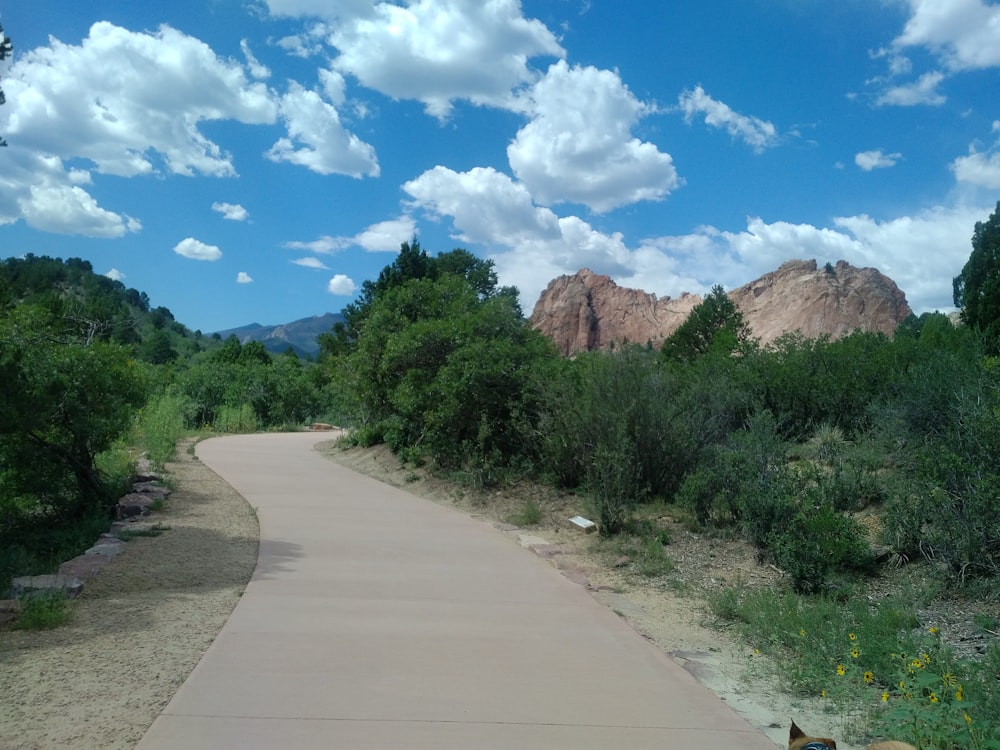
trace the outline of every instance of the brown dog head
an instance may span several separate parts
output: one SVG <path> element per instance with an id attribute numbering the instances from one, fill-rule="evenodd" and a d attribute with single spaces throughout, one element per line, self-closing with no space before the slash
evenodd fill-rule
<path id="1" fill-rule="evenodd" d="M 793 721 L 791 724 L 789 736 L 789 750 L 837 750 L 837 746 L 836 741 L 830 738 L 808 737 L 804 733 Z"/>

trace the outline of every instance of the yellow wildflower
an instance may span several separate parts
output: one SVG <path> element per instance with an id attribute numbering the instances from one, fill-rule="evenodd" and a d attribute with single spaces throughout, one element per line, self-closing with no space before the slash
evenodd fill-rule
<path id="1" fill-rule="evenodd" d="M 836 670 L 838 675 L 842 676 L 846 674 L 846 667 L 842 664 L 838 664 Z"/>
<path id="2" fill-rule="evenodd" d="M 859 658 L 860 653 L 858 647 L 857 649 L 856 647 L 851 650 L 850 655 L 855 659 Z"/>
<path id="3" fill-rule="evenodd" d="M 852 632 L 848 634 L 848 638 L 852 641 L 855 641 L 857 637 L 855 633 Z"/>
<path id="4" fill-rule="evenodd" d="M 973 720 L 971 716 L 967 713 L 964 713 L 964 718 L 967 724 L 971 724 Z"/>
<path id="5" fill-rule="evenodd" d="M 881 698 L 882 702 L 888 702 L 889 700 L 889 695 L 888 691 L 883 691 Z"/>
<path id="6" fill-rule="evenodd" d="M 928 629 L 930 634 L 935 635 L 939 633 L 939 628 L 932 626 Z"/>
<path id="7" fill-rule="evenodd" d="M 963 689 L 960 685 L 955 693 L 955 700 L 960 702 L 964 700 L 964 694 Z"/>
<path id="8" fill-rule="evenodd" d="M 865 671 L 863 675 L 863 679 L 866 684 L 871 684 L 874 680 L 874 676 L 873 672 L 869 671 Z"/>
<path id="9" fill-rule="evenodd" d="M 803 627 L 801 630 L 800 628 L 800 636 L 804 636 L 806 635 L 806 631 Z"/>
<path id="10" fill-rule="evenodd" d="M 932 691 L 929 695 L 928 698 L 931 703 L 938 703 L 939 701 L 938 697 L 935 692 Z"/>

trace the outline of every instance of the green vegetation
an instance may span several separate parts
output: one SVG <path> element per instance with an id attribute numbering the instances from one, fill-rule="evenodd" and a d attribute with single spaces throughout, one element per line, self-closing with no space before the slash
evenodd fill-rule
<path id="1" fill-rule="evenodd" d="M 21 608 L 16 620 L 16 627 L 21 630 L 39 630 L 56 628 L 66 624 L 72 615 L 71 605 L 65 597 L 59 594 L 39 595 L 26 597 L 21 604 Z"/>
<path id="2" fill-rule="evenodd" d="M 972 239 L 973 251 L 959 276 L 953 280 L 955 305 L 962 310 L 962 319 L 968 326 L 983 333 L 991 353 L 1000 355 L 1000 201 L 986 223 L 977 221 Z"/>
<path id="3" fill-rule="evenodd" d="M 851 717 L 845 724 L 862 733 L 910 742 L 918 747 L 951 750 L 955 748 L 996 749 L 1000 744 L 1000 696 L 996 688 L 996 671 L 1000 663 L 1000 645 L 995 644 L 979 660 L 960 656 L 942 641 L 937 627 L 920 627 L 917 611 L 929 598 L 928 592 L 917 590 L 878 601 L 875 607 L 865 596 L 839 600 L 828 597 L 799 597 L 790 592 L 756 591 L 730 587 L 710 600 L 713 612 L 724 621 L 735 623 L 755 653 L 770 655 L 780 667 L 780 680 L 792 693 L 826 699 L 831 713 Z M 857 735 L 856 741 L 871 739 Z"/>
<path id="4" fill-rule="evenodd" d="M 789 666 L 797 690 L 850 704 L 868 693 L 832 687 L 831 675 L 882 687 L 895 711 L 925 705 L 895 691 L 902 653 L 928 653 L 924 666 L 946 664 L 960 683 L 975 723 L 953 746 L 979 747 L 998 730 L 987 717 L 1000 715 L 995 678 L 1000 662 L 996 648 L 973 662 L 919 643 L 918 598 L 872 602 L 860 595 L 872 575 L 899 565 L 918 564 L 941 595 L 995 600 L 1000 582 L 1000 369 L 993 322 L 972 304 L 997 277 L 993 263 L 997 215 L 976 228 L 973 257 L 960 282 L 966 325 L 955 325 L 942 313 L 910 317 L 892 337 L 858 331 L 835 341 L 788 335 L 768 346 L 755 345 L 738 311 L 718 286 L 659 351 L 634 345 L 565 359 L 524 320 L 515 290 L 499 287 L 492 264 L 459 249 L 431 257 L 412 240 L 344 312 L 344 322 L 322 336 L 317 362 L 268 353 L 261 344 L 206 338 L 179 325 L 166 308 L 152 308 L 146 295 L 95 274 L 87 261 L 27 257 L 0 264 L 0 373 L 7 393 L 0 405 L 0 590 L 13 574 L 44 572 L 91 544 L 128 479 L 138 448 L 159 466 L 170 459 L 179 438 L 194 432 L 283 429 L 318 420 L 354 427 L 348 440 L 359 445 L 387 444 L 401 460 L 482 489 L 528 480 L 572 491 L 599 525 L 602 546 L 642 575 L 670 578 L 670 539 L 662 517 L 680 518 L 705 537 L 741 538 L 754 546 L 760 561 L 784 571 L 789 585 L 778 593 L 725 592 L 713 604 L 719 617 L 745 625 L 747 637 Z M 538 523 L 542 509 L 528 501 L 513 517 L 520 524 Z M 952 710 L 937 733 L 965 731 Z M 858 639 L 859 656 L 843 656 L 846 632 Z M 937 674 L 912 695 L 929 699 Z M 936 739 L 914 734 L 927 747 Z"/>

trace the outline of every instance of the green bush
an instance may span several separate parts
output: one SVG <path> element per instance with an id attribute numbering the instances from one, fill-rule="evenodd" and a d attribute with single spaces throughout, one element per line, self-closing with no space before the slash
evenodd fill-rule
<path id="1" fill-rule="evenodd" d="M 68 622 L 72 613 L 70 605 L 66 598 L 60 594 L 53 595 L 35 595 L 22 600 L 21 608 L 16 620 L 16 627 L 21 630 L 36 630 L 51 629 L 62 626 Z"/>
<path id="2" fill-rule="evenodd" d="M 822 502 L 802 508 L 783 528 L 775 529 L 768 543 L 776 562 L 790 577 L 793 588 L 798 592 L 811 594 L 823 590 L 838 575 L 871 570 L 873 559 L 865 537 L 857 522 L 838 511 L 829 504 Z"/>

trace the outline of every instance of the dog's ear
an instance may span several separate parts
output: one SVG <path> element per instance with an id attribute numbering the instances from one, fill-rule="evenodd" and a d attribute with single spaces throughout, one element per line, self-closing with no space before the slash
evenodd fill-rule
<path id="1" fill-rule="evenodd" d="M 802 730 L 792 721 L 790 729 L 789 740 L 791 742 L 801 737 L 805 736 Z"/>

